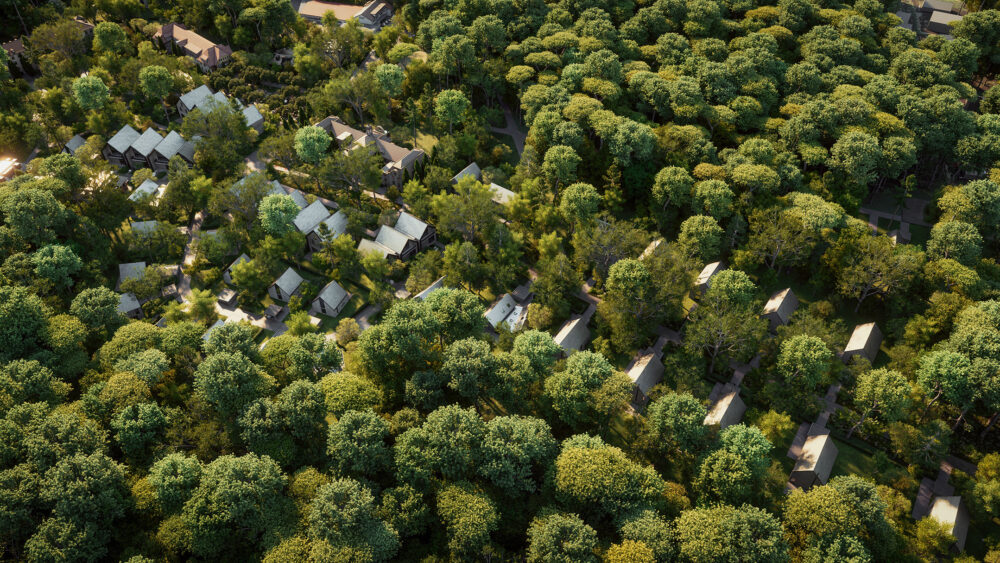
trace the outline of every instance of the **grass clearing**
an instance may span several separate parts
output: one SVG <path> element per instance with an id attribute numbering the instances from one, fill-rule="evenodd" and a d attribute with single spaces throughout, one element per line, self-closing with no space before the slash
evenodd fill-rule
<path id="1" fill-rule="evenodd" d="M 834 442 L 838 450 L 838 455 L 830 476 L 845 475 L 856 475 L 875 480 L 877 469 L 875 462 L 872 456 L 845 442 L 835 438 Z"/>

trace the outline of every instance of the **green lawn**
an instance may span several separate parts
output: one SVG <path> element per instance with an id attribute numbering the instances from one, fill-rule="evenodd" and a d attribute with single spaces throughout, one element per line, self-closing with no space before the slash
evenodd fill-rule
<path id="1" fill-rule="evenodd" d="M 869 478 L 874 479 L 877 472 L 876 466 L 874 460 L 870 455 L 851 445 L 838 439 L 834 439 L 834 443 L 838 449 L 838 455 L 832 471 L 831 476 L 844 475 L 857 475 Z"/>

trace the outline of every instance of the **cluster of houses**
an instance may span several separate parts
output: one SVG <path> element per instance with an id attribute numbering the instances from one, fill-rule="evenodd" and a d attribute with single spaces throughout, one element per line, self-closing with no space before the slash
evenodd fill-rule
<path id="1" fill-rule="evenodd" d="M 180 24 L 176 23 L 169 23 L 161 26 L 154 35 L 154 39 L 158 41 L 164 48 L 174 48 L 192 59 L 201 70 L 206 73 L 226 64 L 230 59 L 233 53 L 232 49 L 227 45 L 217 44 Z"/>
<path id="2" fill-rule="evenodd" d="M 437 242 L 436 229 L 403 210 L 396 221 L 394 226 L 382 225 L 375 234 L 374 240 L 368 239 L 362 239 L 356 249 L 361 253 L 377 252 L 387 259 L 396 260 L 407 260 L 419 252 L 428 249 Z"/>
<path id="3" fill-rule="evenodd" d="M 26 50 L 23 38 L 19 37 L 6 42 L 2 43 L 2 47 L 5 51 L 8 57 L 8 67 L 22 74 L 28 74 L 28 63 L 25 58 Z M 94 24 L 79 16 L 74 16 L 71 21 L 79 31 L 84 39 L 91 39 L 93 36 Z"/>
<path id="4" fill-rule="evenodd" d="M 952 3 L 946 0 L 906 0 L 896 14 L 901 20 L 900 27 L 920 33 L 944 36 L 948 40 L 952 39 L 952 26 L 963 19 L 961 12 L 963 4 Z"/>
<path id="5" fill-rule="evenodd" d="M 332 13 L 341 25 L 352 19 L 357 21 L 362 27 L 373 32 L 378 32 L 392 17 L 393 13 L 392 6 L 384 0 L 372 0 L 362 6 L 342 3 L 325 2 L 316 0 L 305 0 L 298 3 L 298 12 L 305 20 L 315 23 L 321 23 L 326 13 Z"/>
<path id="6" fill-rule="evenodd" d="M 426 155 L 422 149 L 409 149 L 392 143 L 385 131 L 379 128 L 370 128 L 365 131 L 349 126 L 337 116 L 329 116 L 314 125 L 323 129 L 337 141 L 340 147 L 346 151 L 362 148 L 377 151 L 383 160 L 382 177 L 381 183 L 383 187 L 394 186 L 398 188 L 402 186 L 405 180 L 413 175 L 417 165 L 424 161 Z"/>
<path id="7" fill-rule="evenodd" d="M 189 166 L 193 164 L 195 149 L 194 144 L 186 140 L 177 131 L 171 131 L 165 136 L 155 129 L 147 128 L 141 134 L 132 127 L 126 124 L 109 139 L 102 150 L 102 156 L 111 164 L 132 169 L 149 168 L 155 171 L 164 171 L 168 169 L 170 159 L 179 155 Z"/>
<path id="8" fill-rule="evenodd" d="M 139 319 L 143 318 L 142 303 L 133 292 L 119 293 L 118 312 L 132 319 Z M 142 278 L 147 268 L 147 262 L 119 263 L 119 277 L 115 290 L 120 291 L 123 283 L 128 280 Z M 159 268 L 166 277 L 168 281 L 172 280 L 176 281 L 181 273 L 180 265 L 160 265 Z M 176 283 L 170 283 L 161 289 L 160 294 L 161 298 L 176 299 L 180 297 Z"/>
<path id="9" fill-rule="evenodd" d="M 214 92 L 206 85 L 202 85 L 180 96 L 177 106 L 178 114 L 182 118 L 195 109 L 199 109 L 204 113 L 208 113 L 219 107 L 231 107 L 229 98 L 222 92 Z M 244 106 L 240 100 L 236 99 L 236 104 L 243 115 L 247 126 L 254 129 L 259 133 L 263 130 L 264 119 L 259 109 L 255 104 Z"/>

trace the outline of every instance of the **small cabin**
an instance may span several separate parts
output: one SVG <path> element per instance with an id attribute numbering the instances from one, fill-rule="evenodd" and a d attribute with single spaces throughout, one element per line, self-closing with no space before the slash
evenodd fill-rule
<path id="1" fill-rule="evenodd" d="M 492 328 L 496 329 L 498 325 L 506 319 L 514 309 L 517 304 L 509 293 L 503 295 L 494 305 L 484 313 L 484 316 Z"/>
<path id="2" fill-rule="evenodd" d="M 873 363 L 878 354 L 883 338 L 882 334 L 875 323 L 866 323 L 868 324 L 859 325 L 855 328 L 842 355 L 842 359 L 846 364 L 853 356 L 860 356 L 866 358 L 869 362 Z"/>
<path id="3" fill-rule="evenodd" d="M 427 298 L 430 294 L 437 290 L 443 288 L 445 276 L 442 276 L 434 282 L 429 286 L 415 295 L 414 298 L 419 300 L 423 300 Z"/>
<path id="4" fill-rule="evenodd" d="M 333 317 L 337 316 L 351 298 L 351 294 L 346 291 L 337 281 L 330 281 L 319 293 L 317 297 L 313 300 L 310 309 L 311 314 L 321 314 Z"/>
<path id="5" fill-rule="evenodd" d="M 746 406 L 740 396 L 738 387 L 727 384 L 723 392 L 712 405 L 705 418 L 703 424 L 707 426 L 718 426 L 721 430 L 732 425 L 737 424 L 741 421 L 746 410 Z"/>
<path id="6" fill-rule="evenodd" d="M 648 401 L 648 396 L 653 387 L 660 382 L 664 371 L 664 367 L 660 358 L 660 354 L 651 349 L 648 349 L 639 353 L 626 372 L 628 376 L 634 385 L 632 403 L 640 407 L 645 405 Z"/>
<path id="7" fill-rule="evenodd" d="M 129 292 L 120 295 L 119 304 L 117 308 L 118 312 L 132 319 L 140 319 L 144 315 L 139 302 L 135 294 Z"/>
<path id="8" fill-rule="evenodd" d="M 818 485 L 825 485 L 829 478 L 838 454 L 838 450 L 829 434 L 814 434 L 806 438 L 798 459 L 793 467 L 789 480 L 792 485 L 805 490 Z"/>
<path id="9" fill-rule="evenodd" d="M 960 552 L 964 550 L 970 520 L 968 512 L 960 496 L 940 496 L 935 498 L 928 517 L 935 519 L 946 527 L 951 535 L 956 539 L 954 546 Z"/>
<path id="10" fill-rule="evenodd" d="M 715 262 L 706 265 L 702 270 L 698 276 L 695 283 L 696 288 L 700 294 L 704 294 L 710 286 L 713 277 L 725 269 L 722 262 Z"/>
<path id="11" fill-rule="evenodd" d="M 225 282 L 231 285 L 233 284 L 232 275 L 232 271 L 234 267 L 238 265 L 243 263 L 250 262 L 249 256 L 244 253 L 239 256 L 233 263 L 229 265 L 223 273 L 222 276 Z"/>
<path id="12" fill-rule="evenodd" d="M 268 289 L 268 294 L 274 299 L 281 301 L 288 301 L 291 297 L 299 294 L 304 278 L 289 266 L 285 271 Z"/>
<path id="13" fill-rule="evenodd" d="M 768 319 L 771 331 L 775 331 L 780 326 L 786 325 L 797 308 L 800 303 L 791 288 L 787 288 L 772 295 L 766 304 L 761 317 Z"/>
<path id="14" fill-rule="evenodd" d="M 576 317 L 565 322 L 553 340 L 561 347 L 566 355 L 579 350 L 586 344 L 590 336 L 590 332 L 587 326 L 588 319 L 581 317 Z"/>
<path id="15" fill-rule="evenodd" d="M 403 210 L 398 217 L 394 229 L 417 241 L 418 250 L 423 250 L 433 245 L 437 241 L 435 228 Z"/>
<path id="16" fill-rule="evenodd" d="M 134 263 L 125 263 L 119 265 L 119 280 L 116 289 L 120 288 L 121 284 L 125 281 L 131 279 L 141 279 L 145 272 L 146 266 L 146 262 L 136 262 Z"/>

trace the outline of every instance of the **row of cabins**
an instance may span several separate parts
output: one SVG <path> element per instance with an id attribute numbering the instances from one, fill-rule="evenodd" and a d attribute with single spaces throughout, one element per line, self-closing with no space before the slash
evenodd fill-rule
<path id="1" fill-rule="evenodd" d="M 377 252 L 387 259 L 407 260 L 412 257 L 418 252 L 428 249 L 437 242 L 436 228 L 402 210 L 394 226 L 382 225 L 376 233 L 374 240 L 366 239 L 361 240 L 357 249 L 361 253 Z"/>
<path id="2" fill-rule="evenodd" d="M 952 26 L 963 19 L 961 12 L 962 5 L 949 2 L 945 0 L 912 0 L 904 3 L 896 14 L 901 20 L 900 27 L 913 31 L 943 36 L 946 40 L 952 40 Z"/>
<path id="3" fill-rule="evenodd" d="M 356 20 L 362 27 L 375 33 L 391 20 L 393 13 L 392 6 L 383 0 L 372 0 L 362 6 L 339 3 L 325 2 L 314 0 L 306 0 L 298 3 L 298 12 L 305 20 L 315 23 L 321 23 L 326 13 L 333 13 L 335 18 L 339 21 L 341 25 L 352 19 Z"/>
<path id="4" fill-rule="evenodd" d="M 208 85 L 202 85 L 180 96 L 177 106 L 179 116 L 183 118 L 193 110 L 198 109 L 204 113 L 208 113 L 219 107 L 232 107 L 229 99 L 222 91 L 214 92 Z M 244 117 L 246 125 L 259 133 L 263 131 L 264 120 L 263 116 L 255 104 L 245 106 L 237 98 L 236 103 Z"/>
<path id="5" fill-rule="evenodd" d="M 233 53 L 232 49 L 227 45 L 217 44 L 180 24 L 176 23 L 169 23 L 161 26 L 154 35 L 154 39 L 164 48 L 173 48 L 194 60 L 201 71 L 207 73 L 228 63 Z"/>
<path id="6" fill-rule="evenodd" d="M 321 289 L 316 298 L 311 302 L 309 310 L 313 315 L 320 314 L 333 317 L 339 314 L 352 297 L 338 282 L 332 280 Z M 305 280 L 295 269 L 289 267 L 268 287 L 267 292 L 271 298 L 278 301 L 287 302 L 293 297 L 301 295 L 302 287 Z M 241 254 L 226 270 L 223 275 L 224 281 L 233 285 L 232 270 L 236 265 L 248 262 L 252 260 L 245 254 Z M 229 304 L 235 299 L 235 292 L 229 291 L 221 300 Z"/>
<path id="7" fill-rule="evenodd" d="M 125 125 L 109 139 L 102 151 L 103 157 L 111 164 L 134 169 L 149 168 L 155 171 L 167 171 L 171 157 L 180 156 L 190 167 L 194 162 L 195 147 L 193 143 L 186 141 L 177 131 L 170 131 L 165 137 L 153 128 L 147 128 L 141 134 L 129 125 Z"/>
<path id="8" fill-rule="evenodd" d="M 337 116 L 329 116 L 314 125 L 327 131 L 338 143 L 343 150 L 353 150 L 364 148 L 378 152 L 384 162 L 381 183 L 383 187 L 394 186 L 398 188 L 402 187 L 405 179 L 412 176 L 418 163 L 423 162 L 426 156 L 422 149 L 409 149 L 392 143 L 384 131 L 376 129 L 371 129 L 363 131 L 348 125 Z"/>

